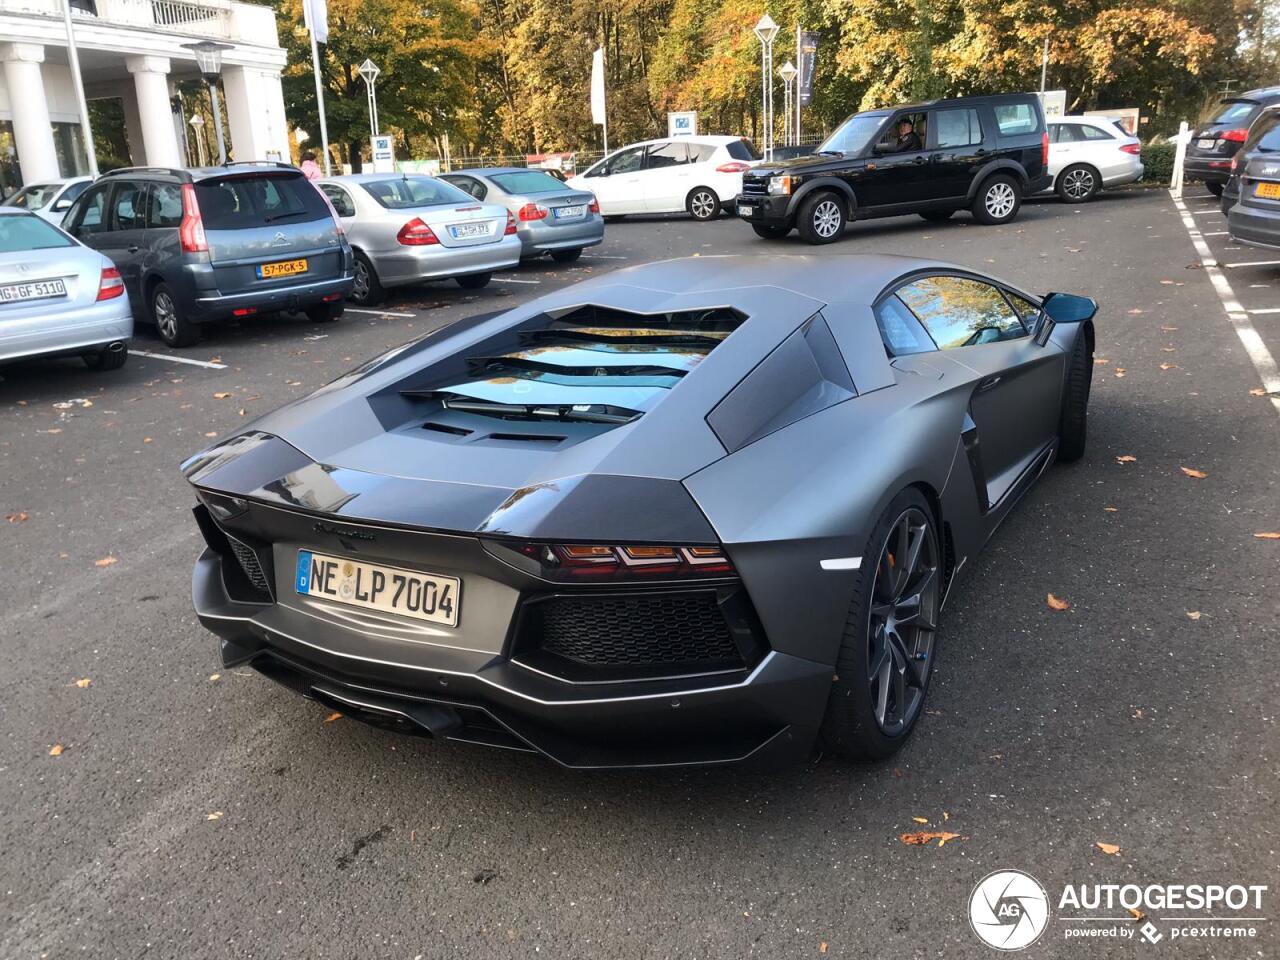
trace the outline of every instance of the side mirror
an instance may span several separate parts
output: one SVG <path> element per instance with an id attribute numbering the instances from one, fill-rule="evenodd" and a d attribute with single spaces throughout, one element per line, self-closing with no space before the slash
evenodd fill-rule
<path id="1" fill-rule="evenodd" d="M 881 141 L 874 144 L 872 148 L 872 153 L 877 156 L 888 154 L 894 152 L 895 144 L 887 142 Z"/>
<path id="2" fill-rule="evenodd" d="M 1098 306 L 1095 300 L 1089 297 L 1060 293 L 1049 293 L 1042 299 L 1042 309 L 1045 315 L 1056 323 L 1076 323 L 1091 320 L 1096 314 Z"/>

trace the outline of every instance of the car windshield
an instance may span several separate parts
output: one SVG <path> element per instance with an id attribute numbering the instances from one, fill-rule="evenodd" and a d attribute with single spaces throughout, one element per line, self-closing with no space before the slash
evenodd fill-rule
<path id="1" fill-rule="evenodd" d="M 33 215 L 0 215 L 0 253 L 14 253 L 32 250 L 62 248 L 73 246 L 73 241 L 60 231 L 43 220 Z"/>
<path id="2" fill-rule="evenodd" d="M 870 143 L 885 121 L 885 116 L 881 115 L 855 116 L 850 118 L 828 137 L 818 148 L 817 153 L 838 153 L 842 154 L 859 153 Z"/>
<path id="3" fill-rule="evenodd" d="M 34 184 L 25 187 L 4 201 L 3 205 L 23 208 L 33 211 L 42 209 L 50 203 L 58 193 L 61 185 L 57 184 Z"/>
<path id="4" fill-rule="evenodd" d="M 564 183 L 549 174 L 539 171 L 531 170 L 518 172 L 490 174 L 489 178 L 508 194 L 525 195 L 565 190 Z"/>
<path id="5" fill-rule="evenodd" d="M 262 226 L 267 224 L 308 222 L 330 217 L 329 208 L 316 188 L 302 174 L 237 176 L 199 181 L 195 185 L 196 196 L 204 227 L 211 230 L 228 230 Z"/>
<path id="6" fill-rule="evenodd" d="M 430 177 L 401 177 L 382 180 L 362 182 L 361 186 L 382 206 L 388 209 L 404 209 L 431 205 L 461 203 L 475 203 L 475 198 L 443 180 Z"/>

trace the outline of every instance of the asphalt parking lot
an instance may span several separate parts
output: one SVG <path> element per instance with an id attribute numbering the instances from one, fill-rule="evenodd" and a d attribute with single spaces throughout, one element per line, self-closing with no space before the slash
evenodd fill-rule
<path id="1" fill-rule="evenodd" d="M 840 245 L 760 242 L 743 223 L 634 218 L 608 227 L 605 244 L 571 267 L 540 262 L 467 292 L 450 283 L 397 292 L 381 311 L 351 312 L 337 325 L 267 320 L 214 330 L 201 346 L 175 354 L 144 329 L 124 370 L 96 375 L 66 361 L 0 370 L 0 517 L 0 674 L 0 958 L 265 957 L 991 957 L 970 931 L 966 903 L 976 881 L 997 867 L 1023 868 L 1051 888 L 1091 882 L 1273 884 L 1277 876 L 1280 543 L 1254 534 L 1280 530 L 1280 412 L 1167 192 L 1132 190 L 1077 207 L 1035 201 L 1006 228 L 902 218 L 855 225 Z M 851 766 L 823 758 L 775 775 L 734 770 L 574 774 L 532 757 L 398 737 L 339 719 L 246 670 L 221 672 L 214 642 L 190 612 L 189 571 L 200 545 L 178 463 L 211 439 L 317 387 L 367 357 L 461 317 L 510 305 L 587 276 L 665 257 L 740 253 L 832 256 L 863 251 L 937 256 L 991 272 L 1030 290 L 1087 293 L 1101 302 L 1088 453 L 1078 465 L 1053 467 L 968 570 L 949 600 L 928 713 L 909 746 L 886 766 Z M 1280 356 L 1280 261 L 1260 251 L 1230 247 L 1216 201 L 1191 186 L 1184 204 L 1264 347 Z M 1275 918 L 1248 941 L 1068 941 L 1058 915 L 1030 956 L 1262 957 L 1280 950 Z M 922 829 L 960 834 L 944 846 L 907 846 L 898 836 Z M 1049 609 L 1050 591 L 1071 607 Z"/>

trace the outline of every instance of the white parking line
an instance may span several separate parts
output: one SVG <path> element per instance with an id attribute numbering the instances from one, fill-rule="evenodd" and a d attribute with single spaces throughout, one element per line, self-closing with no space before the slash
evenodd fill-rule
<path id="1" fill-rule="evenodd" d="M 1184 226 L 1201 260 L 1202 265 L 1224 307 L 1226 314 L 1262 381 L 1263 386 L 1271 395 L 1271 401 L 1276 411 L 1280 414 L 1280 371 L 1274 358 L 1250 321 L 1248 312 L 1241 305 L 1224 274 L 1218 267 L 1211 250 L 1201 234 L 1185 204 L 1175 196 L 1173 201 L 1179 212 Z"/>
<path id="2" fill-rule="evenodd" d="M 1247 312 L 1252 315 L 1261 315 L 1280 314 L 1280 308 L 1260 308 L 1258 309 L 1249 309 Z"/>
<path id="3" fill-rule="evenodd" d="M 1190 215 L 1197 216 L 1222 216 L 1220 209 L 1214 208 L 1207 208 L 1201 210 L 1187 211 Z"/>
<path id="4" fill-rule="evenodd" d="M 1269 266 L 1280 265 L 1280 260 L 1266 260 L 1262 261 L 1252 261 L 1229 263 L 1223 265 L 1229 268 L 1238 268 L 1254 266 Z"/>
<path id="5" fill-rule="evenodd" d="M 1228 235 L 1228 231 L 1217 231 L 1213 232 L 1207 232 L 1202 234 L 1203 236 L 1208 237 L 1223 236 Z"/>
<path id="6" fill-rule="evenodd" d="M 227 365 L 222 363 L 205 361 L 182 357 L 161 354 L 130 348 L 129 352 L 134 355 L 178 363 L 192 365 L 212 369 L 226 369 Z"/>
<path id="7" fill-rule="evenodd" d="M 490 282 L 509 283 L 538 284 L 542 282 L 541 280 L 525 279 L 520 279 L 504 277 L 493 277 Z"/>
<path id="8" fill-rule="evenodd" d="M 379 316 L 388 316 L 402 318 L 416 318 L 417 315 L 412 313 L 377 310 L 366 309 L 351 307 L 345 307 L 346 312 L 358 313 Z"/>

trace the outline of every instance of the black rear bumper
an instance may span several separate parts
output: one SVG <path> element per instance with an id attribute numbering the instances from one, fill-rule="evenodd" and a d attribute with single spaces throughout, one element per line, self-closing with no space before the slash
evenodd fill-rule
<path id="1" fill-rule="evenodd" d="M 1225 184 L 1231 176 L 1231 157 L 1224 157 L 1199 158 L 1189 155 L 1184 158 L 1183 172 L 1184 180 L 1201 181 L 1208 183 L 1214 183 Z"/>

